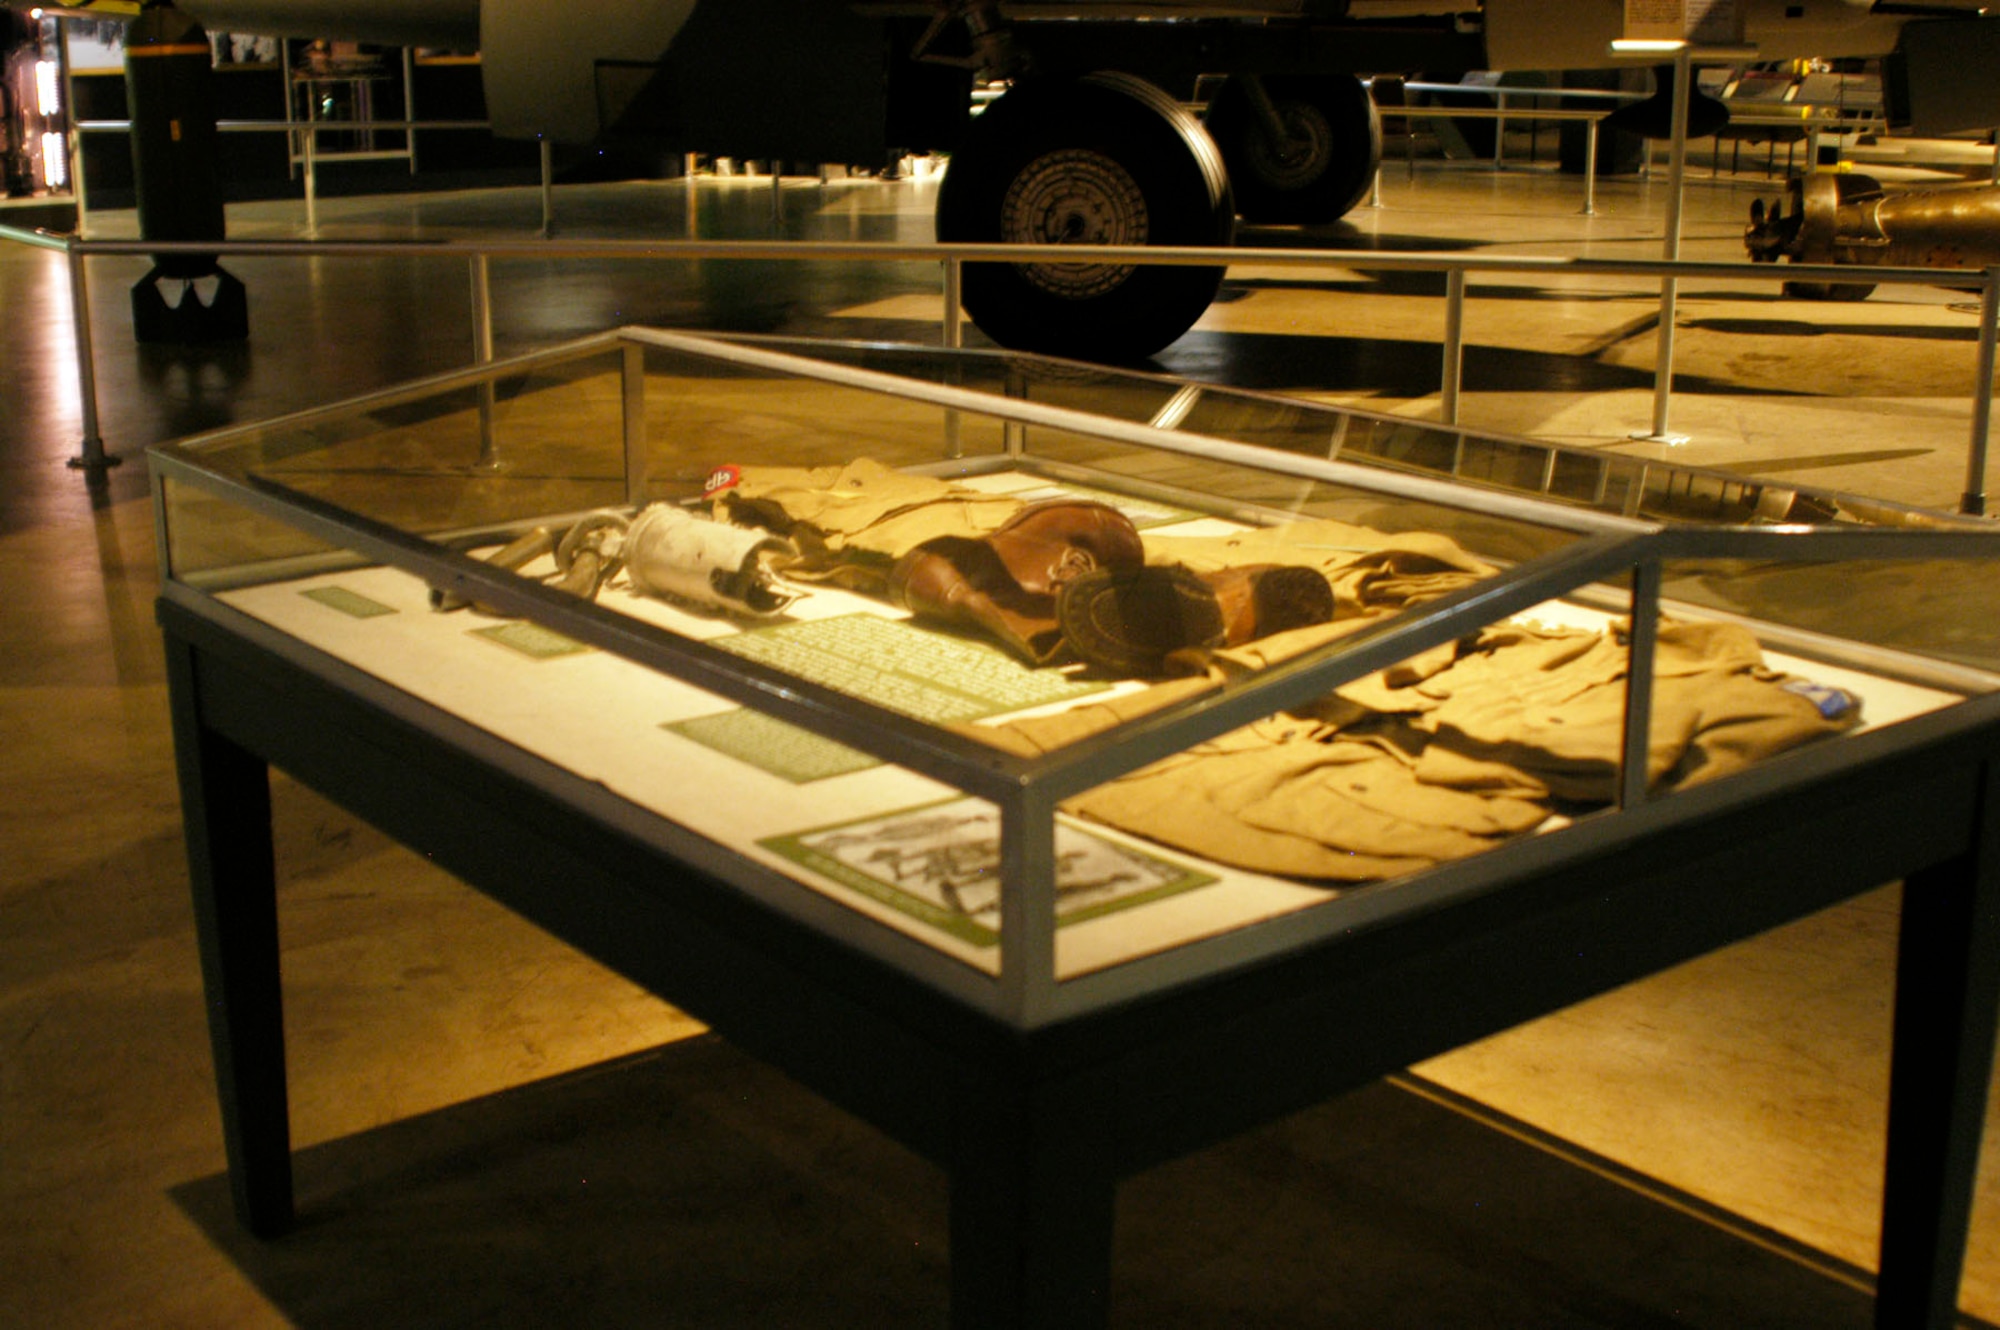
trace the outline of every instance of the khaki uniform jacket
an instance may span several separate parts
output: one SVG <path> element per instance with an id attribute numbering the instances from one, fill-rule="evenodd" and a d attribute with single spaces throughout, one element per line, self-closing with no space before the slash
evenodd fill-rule
<path id="1" fill-rule="evenodd" d="M 1612 802 L 1621 750 L 1628 651 L 1622 626 L 1602 631 L 1500 624 L 1348 685 L 1298 713 L 1273 716 L 1069 800 L 1066 810 L 1228 864 L 1291 877 L 1346 882 L 1392 877 L 1478 852 L 1549 821 Z M 1012 752 L 1042 753 L 1350 633 L 1496 572 L 1440 533 L 1391 534 L 1329 520 L 1307 520 L 1220 537 L 1146 537 L 1148 563 L 1184 565 L 1199 573 L 1266 563 L 1315 566 L 1336 590 L 1334 620 L 1222 651 L 1185 653 L 1175 662 L 1188 676 L 1059 714 L 967 730 Z M 799 574 L 875 591 L 901 554 L 934 537 L 988 535 L 1022 507 L 1019 500 L 900 472 L 863 458 L 841 468 L 742 468 L 736 483 L 716 496 L 722 516 L 788 535 L 803 553 Z M 1646 780 L 1654 790 L 1713 779 L 1788 748 L 1857 724 L 1859 704 L 1829 714 L 1765 666 L 1755 637 L 1733 625 L 1663 621 L 1657 645 Z"/>

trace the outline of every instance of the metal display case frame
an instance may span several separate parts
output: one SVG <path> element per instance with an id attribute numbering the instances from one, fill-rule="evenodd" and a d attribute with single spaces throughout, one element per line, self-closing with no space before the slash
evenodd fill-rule
<path id="1" fill-rule="evenodd" d="M 2000 700 L 1990 675 L 1932 660 L 1921 670 L 1961 700 L 1662 797 L 1644 789 L 1653 648 L 1667 569 L 1689 561 L 1991 560 L 2000 534 L 1965 529 L 1675 527 L 710 339 L 628 329 L 294 417 L 153 450 L 167 579 L 159 605 L 217 1074 L 237 1212 L 255 1233 L 281 1232 L 293 1219 L 267 770 L 276 765 L 948 1170 L 954 1326 L 1100 1326 L 1108 1315 L 1112 1202 L 1117 1179 L 1447 1050 L 1900 878 L 1904 881 L 1878 1324 L 1951 1324 L 2000 992 Z M 649 355 L 840 386 L 937 409 L 940 474 L 1012 467 L 1076 473 L 1076 464 L 1037 460 L 1036 430 L 1527 522 L 1561 537 L 1554 548 L 1338 642 L 1038 758 L 1026 758 L 493 569 L 435 531 L 417 534 L 303 491 L 272 470 L 228 461 L 242 438 L 308 437 L 318 421 L 474 389 L 487 447 L 496 385 L 535 370 L 603 357 L 616 362 L 626 501 L 644 501 L 654 469 L 645 428 Z M 1099 969 L 1064 975 L 1058 963 L 1053 839 L 1057 805 L 1070 796 L 1544 602 L 1577 594 L 1611 598 L 1633 625 L 1618 806 L 1552 833 Z M 865 752 L 998 806 L 1001 829 L 999 962 L 982 971 L 841 904 L 227 603 L 219 589 L 276 569 L 188 568 L 181 531 L 192 498 L 290 529 L 352 561 L 386 566 Z M 962 424 L 997 423 L 1000 448 L 964 456 Z M 1908 670 L 1911 661 L 1855 645 L 1853 659 Z"/>

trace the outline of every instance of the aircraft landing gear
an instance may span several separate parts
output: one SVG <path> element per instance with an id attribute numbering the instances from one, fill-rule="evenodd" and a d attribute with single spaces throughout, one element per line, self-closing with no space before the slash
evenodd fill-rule
<path id="1" fill-rule="evenodd" d="M 1366 87 L 1352 76 L 1272 77 L 1241 75 L 1229 78 L 1209 110 L 1207 125 L 1223 152 L 1240 214 L 1246 221 L 1283 224 L 1330 222 L 1344 215 L 1367 195 L 1381 159 L 1380 116 Z"/>
<path id="2" fill-rule="evenodd" d="M 1097 73 L 1079 79 L 1021 83 L 980 115 L 952 157 L 937 203 L 937 233 L 942 242 L 1224 246 L 1233 236 L 1234 211 L 1221 155 L 1201 124 L 1158 88 L 1126 74 Z M 1180 336 L 1197 320 L 1219 290 L 1224 269 L 1215 267 L 968 263 L 961 286 L 966 310 L 983 332 L 1003 346 L 1100 361 L 1143 359 Z"/>

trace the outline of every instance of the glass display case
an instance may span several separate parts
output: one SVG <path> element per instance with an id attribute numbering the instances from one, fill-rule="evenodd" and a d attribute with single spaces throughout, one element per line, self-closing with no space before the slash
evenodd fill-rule
<path id="1" fill-rule="evenodd" d="M 1241 967 L 1542 873 L 1735 794 L 1775 788 L 1879 755 L 1884 736 L 1992 700 L 2000 616 L 1968 610 L 1990 597 L 2000 537 L 1979 523 L 1416 422 L 1003 353 L 713 339 L 632 329 L 153 451 L 168 598 L 430 725 L 478 735 L 495 761 L 768 906 L 1010 1025 L 1029 1029 Z M 1920 561 L 1927 585 L 1963 588 L 1949 614 L 1899 593 Z"/>
<path id="2" fill-rule="evenodd" d="M 284 771 L 946 1169 L 954 1326 L 1102 1327 L 1110 1314 L 1114 1193 L 1122 1178 L 1477 1038 L 1902 878 L 1878 1323 L 1948 1324 L 1964 1245 L 2000 994 L 2000 693 L 1996 693 L 1995 534 L 1986 523 L 1416 422 L 1009 354 L 706 338 L 629 329 L 152 451 L 165 579 L 159 604 L 195 913 L 235 1210 L 253 1233 L 280 1233 L 294 1217 L 268 770 Z"/>

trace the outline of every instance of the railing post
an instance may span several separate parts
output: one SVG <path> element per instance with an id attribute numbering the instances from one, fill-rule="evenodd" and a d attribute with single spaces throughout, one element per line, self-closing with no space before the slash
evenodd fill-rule
<path id="1" fill-rule="evenodd" d="M 1441 391 L 1441 414 L 1443 423 L 1454 425 L 1458 423 L 1463 353 L 1463 330 L 1466 275 L 1463 267 L 1452 267 L 1447 274 L 1447 283 Z"/>
<path id="2" fill-rule="evenodd" d="M 943 261 L 943 285 L 942 346 L 949 349 L 959 349 L 963 343 L 962 275 L 963 263 L 957 256 L 948 256 Z"/>
<path id="3" fill-rule="evenodd" d="M 1691 57 L 1685 46 L 1676 55 L 1672 116 L 1674 130 L 1670 147 L 1668 202 L 1664 258 L 1670 263 L 1679 261 L 1680 253 L 1686 150 L 1685 128 L 1692 77 Z M 1634 438 L 1672 445 L 1686 442 L 1686 437 L 1670 434 L 1668 424 L 1672 386 L 1678 278 L 1670 275 L 1662 279 L 1655 375 L 1654 409 L 1650 434 L 1634 434 Z"/>
<path id="4" fill-rule="evenodd" d="M 75 93 L 75 80 L 70 47 L 70 23 L 59 18 L 56 24 L 61 100 L 69 125 L 65 137 L 65 150 L 68 155 L 68 173 L 76 211 L 73 233 L 80 239 L 85 235 L 87 216 L 83 156 L 84 136 L 78 125 L 80 121 Z"/>
<path id="5" fill-rule="evenodd" d="M 470 259 L 471 306 L 475 359 L 478 364 L 488 364 L 493 358 L 493 335 L 491 314 L 489 257 L 481 252 Z M 479 432 L 478 467 L 491 469 L 499 465 L 494 435 L 495 390 L 491 380 L 480 382 L 477 392 Z"/>
<path id="6" fill-rule="evenodd" d="M 317 221 L 316 140 L 317 135 L 316 122 L 309 120 L 301 136 L 303 148 L 304 191 L 306 214 L 307 234 L 316 238 L 318 233 Z"/>
<path id="7" fill-rule="evenodd" d="M 684 213 L 683 230 L 685 238 L 692 240 L 699 238 L 699 195 L 696 175 L 698 158 L 697 154 L 688 153 L 684 155 Z"/>
<path id="8" fill-rule="evenodd" d="M 65 246 L 69 272 L 73 326 L 73 336 L 78 375 L 78 395 L 83 436 L 79 455 L 68 460 L 69 467 L 97 473 L 120 464 L 123 458 L 106 454 L 100 432 L 94 366 L 94 343 L 90 318 L 84 256 L 76 238 L 72 237 Z"/>
<path id="9" fill-rule="evenodd" d="M 303 152 L 303 142 L 295 128 L 297 121 L 295 87 L 290 57 L 290 42 L 281 40 L 277 43 L 280 61 L 280 76 L 285 104 L 286 141 L 288 162 L 288 179 L 297 179 Z"/>
<path id="10" fill-rule="evenodd" d="M 1599 117 L 1593 116 L 1586 123 L 1585 176 L 1586 192 L 1582 215 L 1591 216 L 1596 215 L 1595 198 L 1599 136 Z"/>
<path id="11" fill-rule="evenodd" d="M 1659 325 L 1656 343 L 1656 364 L 1652 421 L 1649 433 L 1634 437 L 1672 444 L 1686 441 L 1668 432 L 1675 344 L 1675 323 L 1677 316 L 1677 277 L 1669 276 L 1662 279 L 1659 314 Z"/>
<path id="12" fill-rule="evenodd" d="M 482 252 L 472 256 L 470 262 L 471 303 L 475 359 L 479 364 L 492 361 L 494 342 L 491 317 L 489 256 Z"/>
<path id="13" fill-rule="evenodd" d="M 72 129 L 67 137 L 70 145 L 70 178 L 76 213 L 74 233 L 80 240 L 86 237 L 88 218 L 87 190 L 84 169 L 84 151 L 85 137 L 81 129 Z"/>
<path id="14" fill-rule="evenodd" d="M 540 183 L 542 214 L 540 234 L 544 240 L 552 235 L 554 227 L 554 208 L 552 154 L 553 146 L 549 138 L 544 134 L 539 140 L 540 172 Z"/>
<path id="15" fill-rule="evenodd" d="M 1965 487 L 1959 511 L 1971 515 L 1983 515 L 1985 511 L 1985 493 L 1992 410 L 1993 384 L 1996 365 L 1996 344 L 2000 339 L 2000 267 L 1988 267 L 1982 292 L 1977 360 L 1977 369 Z"/>
<path id="16" fill-rule="evenodd" d="M 414 94 L 415 82 L 414 50 L 406 45 L 402 50 L 404 118 L 406 125 L 404 132 L 408 172 L 413 177 L 418 174 L 416 125 L 417 119 Z"/>
<path id="17" fill-rule="evenodd" d="M 963 264 L 957 256 L 948 256 L 943 261 L 943 302 L 941 344 L 948 349 L 959 349 L 963 344 L 962 282 Z M 944 419 L 944 451 L 947 458 L 956 459 L 963 456 L 961 413 L 955 409 L 947 409 Z"/>

